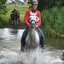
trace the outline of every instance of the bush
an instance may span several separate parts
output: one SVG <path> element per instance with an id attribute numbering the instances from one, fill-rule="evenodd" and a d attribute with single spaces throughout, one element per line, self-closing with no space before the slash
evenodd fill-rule
<path id="1" fill-rule="evenodd" d="M 38 9 L 41 11 L 46 8 L 52 8 L 56 6 L 59 7 L 64 6 L 64 0 L 38 0 L 39 4 L 38 5 Z"/>
<path id="2" fill-rule="evenodd" d="M 63 34 L 64 34 L 64 7 L 60 8 L 55 7 L 51 9 L 46 9 L 42 11 L 42 18 L 45 24 L 44 26 L 44 30 L 45 32 L 50 34 L 54 32 L 56 33 Z"/>
<path id="3" fill-rule="evenodd" d="M 4 19 L 0 16 L 0 28 L 4 28 L 5 25 L 6 27 L 6 23 Z"/>

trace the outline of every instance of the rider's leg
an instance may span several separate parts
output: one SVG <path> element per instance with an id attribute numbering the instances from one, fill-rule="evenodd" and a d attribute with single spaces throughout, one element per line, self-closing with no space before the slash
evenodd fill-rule
<path id="1" fill-rule="evenodd" d="M 37 28 L 38 33 L 40 38 L 40 42 L 41 48 L 44 48 L 44 35 L 40 28 Z"/>
<path id="2" fill-rule="evenodd" d="M 21 51 L 22 49 L 23 48 L 25 47 L 25 39 L 27 35 L 28 31 L 28 28 L 25 28 L 25 29 L 22 36 L 21 41 Z"/>

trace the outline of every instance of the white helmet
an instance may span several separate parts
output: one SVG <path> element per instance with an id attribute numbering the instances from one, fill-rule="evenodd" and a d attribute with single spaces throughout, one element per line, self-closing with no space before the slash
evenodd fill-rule
<path id="1" fill-rule="evenodd" d="M 38 6 L 38 2 L 39 1 L 35 0 L 31 2 L 33 3 L 31 4 L 37 4 Z"/>

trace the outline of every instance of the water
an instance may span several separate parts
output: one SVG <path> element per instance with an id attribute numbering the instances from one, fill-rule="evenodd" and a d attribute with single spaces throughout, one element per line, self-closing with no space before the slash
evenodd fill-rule
<path id="1" fill-rule="evenodd" d="M 63 55 L 64 50 L 58 50 L 54 49 L 51 47 L 45 46 L 45 50 L 44 48 L 43 53 L 42 50 L 38 48 L 39 49 L 33 50 L 35 51 L 32 50 L 28 52 L 19 52 L 20 50 L 21 42 L 20 44 L 22 34 L 24 30 L 22 29 L 23 30 L 19 29 L 18 30 L 5 28 L 4 29 L 0 29 L 0 64 L 64 64 L 63 60 L 61 59 L 62 57 L 62 53 Z"/>

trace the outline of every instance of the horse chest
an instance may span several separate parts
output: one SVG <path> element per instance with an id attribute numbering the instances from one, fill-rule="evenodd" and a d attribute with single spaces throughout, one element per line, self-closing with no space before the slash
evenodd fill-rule
<path id="1" fill-rule="evenodd" d="M 25 41 L 27 46 L 34 47 L 32 46 L 37 47 L 39 44 L 39 36 L 37 32 L 35 30 L 35 34 L 30 35 L 28 32 L 28 34 Z"/>

